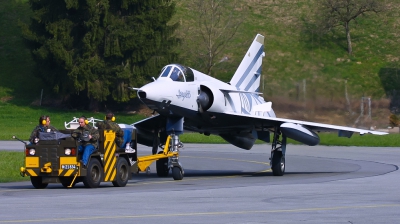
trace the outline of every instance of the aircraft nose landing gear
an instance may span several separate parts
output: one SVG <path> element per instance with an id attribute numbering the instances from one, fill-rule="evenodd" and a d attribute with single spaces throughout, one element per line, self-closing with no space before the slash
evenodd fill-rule
<path id="1" fill-rule="evenodd" d="M 146 156 L 138 157 L 138 165 L 139 171 L 145 171 L 147 167 L 149 167 L 152 162 L 156 161 L 156 169 L 158 177 L 167 177 L 171 169 L 172 171 L 172 176 L 174 180 L 182 180 L 184 175 L 184 171 L 182 166 L 179 160 L 179 150 L 184 146 L 179 140 L 179 136 L 174 134 L 170 134 L 167 138 L 163 151 L 161 151 L 154 155 L 150 155 Z"/>
<path id="2" fill-rule="evenodd" d="M 172 172 L 172 176 L 174 180 L 182 180 L 184 175 L 184 171 L 182 166 L 180 162 L 179 161 L 179 154 L 177 154 L 169 158 L 169 161 L 168 165 L 170 169 L 171 167 Z M 171 134 L 172 142 L 171 147 L 170 151 L 171 150 L 174 152 L 179 152 L 180 149 L 183 148 L 183 144 L 179 141 L 179 136 L 174 134 Z"/>

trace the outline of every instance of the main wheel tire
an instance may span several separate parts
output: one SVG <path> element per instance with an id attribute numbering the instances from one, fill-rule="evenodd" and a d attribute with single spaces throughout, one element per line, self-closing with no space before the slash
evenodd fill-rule
<path id="1" fill-rule="evenodd" d="M 63 187 L 68 188 L 70 186 L 73 179 L 73 177 L 60 177 L 60 180 Z M 72 184 L 71 188 L 75 186 L 76 182 L 75 180 L 73 184 Z"/>
<path id="2" fill-rule="evenodd" d="M 159 143 L 158 130 L 156 130 L 156 132 L 154 134 L 153 138 L 152 153 L 153 155 L 157 154 L 158 149 L 159 145 Z"/>
<path id="3" fill-rule="evenodd" d="M 129 167 L 128 163 L 126 159 L 122 157 L 119 157 L 117 163 L 117 165 L 116 170 L 117 168 L 116 180 L 112 182 L 113 186 L 118 187 L 125 187 L 129 179 Z"/>
<path id="4" fill-rule="evenodd" d="M 160 159 L 156 161 L 156 167 L 157 175 L 160 177 L 167 177 L 169 173 L 168 160 L 168 158 L 162 158 L 164 159 Z M 163 153 L 164 152 L 159 152 L 159 154 Z"/>
<path id="5" fill-rule="evenodd" d="M 183 173 L 181 169 L 181 168 L 175 166 L 175 167 L 172 168 L 172 175 L 174 180 L 182 180 L 183 178 Z"/>
<path id="6" fill-rule="evenodd" d="M 42 177 L 38 176 L 30 176 L 30 179 L 33 186 L 37 189 L 42 189 L 47 187 L 48 185 L 48 183 L 43 183 L 42 181 Z"/>
<path id="7" fill-rule="evenodd" d="M 100 184 L 103 179 L 103 169 L 98 159 L 94 158 L 91 158 L 89 164 L 87 168 L 87 175 L 83 179 L 84 186 L 88 188 L 97 188 Z"/>
<path id="8" fill-rule="evenodd" d="M 283 176 L 285 172 L 285 160 L 284 156 L 283 156 L 281 151 L 275 151 L 272 156 L 272 158 L 271 163 L 272 163 L 271 167 L 274 176 Z"/>

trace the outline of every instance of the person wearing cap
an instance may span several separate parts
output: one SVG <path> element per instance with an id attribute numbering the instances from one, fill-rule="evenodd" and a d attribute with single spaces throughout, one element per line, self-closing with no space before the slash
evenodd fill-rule
<path id="1" fill-rule="evenodd" d="M 86 168 L 90 155 L 94 152 L 95 152 L 98 147 L 98 145 L 99 133 L 97 129 L 90 125 L 86 117 L 83 116 L 78 119 L 79 125 L 79 126 L 76 130 L 75 129 L 71 135 L 71 136 L 77 139 L 79 139 L 80 143 L 78 150 L 79 153 L 82 154 L 82 159 L 81 161 Z"/>

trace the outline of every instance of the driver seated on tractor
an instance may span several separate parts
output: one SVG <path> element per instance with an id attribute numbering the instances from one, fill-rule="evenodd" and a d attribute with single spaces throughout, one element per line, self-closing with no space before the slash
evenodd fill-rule
<path id="1" fill-rule="evenodd" d="M 79 125 L 79 126 L 76 130 L 75 129 L 71 135 L 71 136 L 77 139 L 80 143 L 78 150 L 79 153 L 82 154 L 82 159 L 81 161 L 85 167 L 87 166 L 90 155 L 96 151 L 98 147 L 98 145 L 99 133 L 97 129 L 90 125 L 86 117 L 83 116 L 78 119 Z"/>
<path id="2" fill-rule="evenodd" d="M 130 147 L 130 141 L 125 140 L 124 132 L 117 123 L 115 123 L 116 118 L 115 118 L 114 114 L 110 111 L 108 111 L 105 116 L 105 120 L 97 122 L 96 125 L 99 129 L 105 129 L 114 131 L 116 135 L 115 141 L 118 147 L 121 148 L 125 147 L 125 151 L 128 153 L 133 153 L 136 151 Z"/>
<path id="3" fill-rule="evenodd" d="M 39 125 L 35 127 L 30 136 L 29 140 L 31 144 L 37 144 L 39 141 L 39 132 L 49 132 L 58 131 L 56 128 L 50 125 L 50 117 L 46 115 L 42 115 L 39 119 Z"/>

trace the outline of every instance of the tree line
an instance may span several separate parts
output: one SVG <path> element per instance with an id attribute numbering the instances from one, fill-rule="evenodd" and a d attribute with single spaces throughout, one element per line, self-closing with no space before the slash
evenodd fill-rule
<path id="1" fill-rule="evenodd" d="M 127 87 L 140 85 L 152 74 L 157 74 L 161 66 L 177 59 L 178 54 L 174 51 L 174 47 L 179 43 L 179 38 L 173 36 L 178 24 L 168 24 L 175 11 L 175 4 L 170 0 L 148 0 L 144 1 L 128 0 L 86 0 L 28 0 L 33 13 L 30 24 L 22 25 L 22 33 L 37 65 L 34 74 L 42 80 L 46 86 L 50 87 L 54 93 L 65 98 L 72 97 L 76 100 L 80 100 L 98 102 L 110 100 L 121 102 L 129 100 L 132 96 Z"/>
<path id="2" fill-rule="evenodd" d="M 170 23 L 176 12 L 176 2 L 172 0 L 61 0 L 28 0 L 33 14 L 29 24 L 22 24 L 22 33 L 36 63 L 36 68 L 34 72 L 53 93 L 66 100 L 83 101 L 94 106 L 99 102 L 126 102 L 135 96 L 134 92 L 129 91 L 128 86 L 139 87 L 150 80 L 164 65 L 181 61 L 190 62 L 197 69 L 213 76 L 212 69 L 220 60 L 225 48 L 235 35 L 244 18 L 235 11 L 235 7 L 246 4 L 240 1 L 216 0 L 195 0 L 185 4 L 192 12 L 196 21 L 192 28 L 185 30 L 186 35 L 177 35 L 179 23 Z M 350 24 L 360 16 L 373 12 L 382 12 L 385 8 L 384 2 L 377 0 L 325 0 L 317 2 L 319 10 L 314 25 L 315 30 L 322 35 L 337 26 L 342 26 L 345 30 L 348 54 L 352 54 Z M 196 42 L 195 47 L 178 52 L 178 46 L 187 42 Z M 247 8 L 241 6 L 241 12 Z M 192 61 L 187 59 L 192 55 Z"/>

